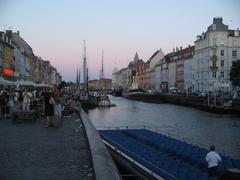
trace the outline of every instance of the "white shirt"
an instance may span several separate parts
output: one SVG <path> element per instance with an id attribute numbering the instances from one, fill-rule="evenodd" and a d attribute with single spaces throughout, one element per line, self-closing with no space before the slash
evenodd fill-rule
<path id="1" fill-rule="evenodd" d="M 222 160 L 219 154 L 214 151 L 209 152 L 206 156 L 206 160 L 208 164 L 208 168 L 215 167 L 213 166 L 218 166 L 218 164 L 221 160 L 222 162 Z"/>

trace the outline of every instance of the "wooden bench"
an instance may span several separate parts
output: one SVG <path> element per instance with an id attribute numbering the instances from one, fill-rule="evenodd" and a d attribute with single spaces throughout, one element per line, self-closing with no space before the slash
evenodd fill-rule
<path id="1" fill-rule="evenodd" d="M 22 122 L 30 122 L 35 123 L 37 118 L 37 115 L 36 110 L 14 110 L 12 113 L 12 121 L 13 123 Z"/>

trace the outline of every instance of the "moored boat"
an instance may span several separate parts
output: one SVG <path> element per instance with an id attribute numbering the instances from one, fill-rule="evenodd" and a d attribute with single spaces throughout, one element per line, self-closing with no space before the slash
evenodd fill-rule
<path id="1" fill-rule="evenodd" d="M 185 179 L 208 180 L 207 170 L 205 167 L 205 157 L 208 151 L 205 149 L 198 146 L 187 143 L 153 131 L 148 129 L 121 129 L 120 128 L 113 130 L 98 130 L 104 142 L 110 150 L 110 151 L 113 156 L 117 156 L 118 159 L 122 157 L 122 162 L 129 162 L 128 167 L 132 168 L 134 167 L 137 172 L 138 170 L 151 177 L 148 179 Z M 221 155 L 223 162 L 218 168 L 218 172 L 223 175 L 226 175 L 225 171 L 233 168 L 239 170 L 240 166 L 240 160 L 233 159 L 227 156 Z M 239 177 L 239 174 L 236 176 Z"/>
<path id="2" fill-rule="evenodd" d="M 117 104 L 112 104 L 111 102 L 107 96 L 103 97 L 100 97 L 98 104 L 99 107 L 115 107 L 116 105 Z"/>
<path id="3" fill-rule="evenodd" d="M 162 103 L 163 101 L 163 95 L 161 93 L 155 92 L 147 92 L 141 89 L 131 89 L 133 90 L 123 91 L 123 97 L 129 99 L 141 101 L 152 103 Z"/>

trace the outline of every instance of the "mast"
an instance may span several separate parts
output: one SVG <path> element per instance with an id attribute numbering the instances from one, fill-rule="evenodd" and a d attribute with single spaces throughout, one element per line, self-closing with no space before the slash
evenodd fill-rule
<path id="1" fill-rule="evenodd" d="M 81 70 L 79 66 L 78 77 L 79 83 L 79 87 L 80 89 L 81 81 Z"/>
<path id="2" fill-rule="evenodd" d="M 76 78 L 76 88 L 78 88 L 79 81 L 78 74 L 78 65 L 77 65 Z"/>
<path id="3" fill-rule="evenodd" d="M 101 78 L 100 80 L 101 82 L 101 87 L 103 90 L 104 82 L 103 84 L 104 78 L 103 80 L 104 76 L 103 65 L 103 56 L 104 52 L 102 49 L 102 61 L 101 72 L 101 76 L 100 74 Z"/>
<path id="4" fill-rule="evenodd" d="M 86 86 L 87 82 L 87 71 L 86 56 L 86 52 L 85 39 L 84 41 L 84 48 L 83 63 L 83 82 Z"/>

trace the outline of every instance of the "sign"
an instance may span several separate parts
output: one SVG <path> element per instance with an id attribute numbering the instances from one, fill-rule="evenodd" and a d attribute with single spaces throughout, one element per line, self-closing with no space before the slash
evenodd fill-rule
<path id="1" fill-rule="evenodd" d="M 13 70 L 8 69 L 4 69 L 3 74 L 7 76 L 13 77 L 14 75 L 14 74 Z"/>
<path id="2" fill-rule="evenodd" d="M 14 77 L 19 77 L 20 73 L 17 71 L 14 72 Z"/>

